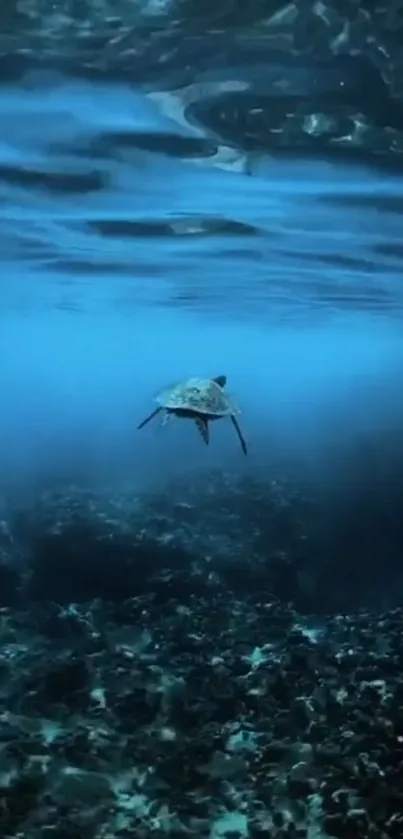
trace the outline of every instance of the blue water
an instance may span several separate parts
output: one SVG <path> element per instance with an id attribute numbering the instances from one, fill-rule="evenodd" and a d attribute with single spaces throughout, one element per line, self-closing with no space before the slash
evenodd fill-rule
<path id="1" fill-rule="evenodd" d="M 360 91 L 372 84 L 374 100 L 366 99 L 367 116 L 383 94 L 383 82 L 375 83 L 368 68 L 336 57 L 322 67 L 265 60 L 264 39 L 254 53 L 228 34 L 227 51 L 223 32 L 210 61 L 202 37 L 185 39 L 175 55 L 159 46 L 142 65 L 140 52 L 129 51 L 118 73 L 106 72 L 108 52 L 101 71 L 64 67 L 54 58 L 41 67 L 27 59 L 20 73 L 5 72 L 0 91 L 1 368 L 0 465 L 5 485 L 33 484 L 47 476 L 132 480 L 140 484 L 183 469 L 221 464 L 239 470 L 269 469 L 274 453 L 306 458 L 315 470 L 322 472 L 348 443 L 381 434 L 390 440 L 402 422 L 403 307 L 402 176 L 375 147 L 372 155 L 352 155 L 366 130 L 357 102 Z M 181 425 L 134 430 L 158 391 L 181 377 L 227 373 L 231 392 L 239 402 L 250 453 L 247 463 L 241 460 L 229 425 L 218 423 L 207 451 L 192 428 Z M 320 117 L 306 116 L 306 133 L 281 149 L 274 144 L 279 132 L 272 124 L 266 137 L 247 128 L 228 129 L 230 109 L 213 118 L 206 110 L 210 98 L 271 94 L 269 113 L 285 90 L 291 104 L 297 96 L 302 104 L 313 96 L 356 103 L 356 122 L 346 124 L 346 135 L 316 148 L 308 143 L 320 133 Z M 393 130 L 388 104 L 383 137 Z M 249 120 L 260 115 L 259 107 L 250 108 Z"/>
<path id="2" fill-rule="evenodd" d="M 60 839 L 191 834 L 210 838 L 395 836 L 401 810 L 403 533 L 403 65 L 399 5 L 315 0 L 284 4 L 270 0 L 6 0 L 0 24 L 0 748 L 0 835 L 8 839 Z M 195 423 L 172 417 L 165 427 L 157 418 L 138 431 L 160 391 L 191 376 L 226 377 L 249 452 L 245 457 L 228 416 L 210 424 L 210 443 L 206 447 Z"/>

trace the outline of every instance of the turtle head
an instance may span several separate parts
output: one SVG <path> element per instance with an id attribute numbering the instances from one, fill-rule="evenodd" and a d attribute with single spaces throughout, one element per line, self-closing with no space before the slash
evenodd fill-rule
<path id="1" fill-rule="evenodd" d="M 214 382 L 222 388 L 224 388 L 226 384 L 227 380 L 227 378 L 225 375 L 221 375 L 214 378 L 213 379 Z"/>

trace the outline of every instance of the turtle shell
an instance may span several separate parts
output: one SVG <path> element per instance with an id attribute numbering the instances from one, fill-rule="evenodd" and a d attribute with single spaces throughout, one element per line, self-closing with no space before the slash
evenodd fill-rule
<path id="1" fill-rule="evenodd" d="M 198 378 L 191 378 L 183 382 L 177 384 L 161 393 L 156 397 L 156 401 L 164 408 L 170 410 L 187 410 L 202 414 L 218 416 L 222 416 L 238 414 L 239 410 L 217 382 L 210 379 Z"/>

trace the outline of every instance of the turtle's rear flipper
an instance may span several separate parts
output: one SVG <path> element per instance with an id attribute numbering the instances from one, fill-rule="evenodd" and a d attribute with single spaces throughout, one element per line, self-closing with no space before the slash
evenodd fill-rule
<path id="1" fill-rule="evenodd" d="M 209 443 L 209 432 L 208 423 L 206 419 L 199 417 L 198 416 L 195 420 L 196 425 L 204 441 L 207 446 Z"/>
<path id="2" fill-rule="evenodd" d="M 230 416 L 231 420 L 234 426 L 240 442 L 241 444 L 242 449 L 245 455 L 247 455 L 247 447 L 246 442 L 244 438 L 237 420 L 235 416 Z"/>
<path id="3" fill-rule="evenodd" d="M 137 430 L 139 430 L 142 428 L 159 413 L 163 409 L 160 407 L 158 407 L 148 416 L 138 425 Z"/>

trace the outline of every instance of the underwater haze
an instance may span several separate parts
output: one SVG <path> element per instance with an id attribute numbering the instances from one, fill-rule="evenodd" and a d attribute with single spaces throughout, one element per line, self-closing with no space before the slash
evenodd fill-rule
<path id="1" fill-rule="evenodd" d="M 232 463 L 235 469 L 260 468 L 279 450 L 308 455 L 315 470 L 323 463 L 323 449 L 354 435 L 365 435 L 400 423 L 402 396 L 403 303 L 401 233 L 401 176 L 368 164 L 306 155 L 245 154 L 234 143 L 231 149 L 206 129 L 165 116 L 167 100 L 136 83 L 73 79 L 57 71 L 29 69 L 18 82 L 4 81 L 0 93 L 2 119 L 1 154 L 2 318 L 2 479 L 5 483 L 68 470 L 82 479 L 100 468 L 140 484 L 179 466 Z M 158 391 L 191 375 L 213 376 L 223 372 L 229 376 L 229 387 L 242 409 L 251 462 L 243 463 L 226 422 L 214 427 L 210 452 L 201 447 L 193 428 L 174 424 L 160 433 L 150 426 L 139 435 L 135 428 Z M 215 144 L 216 154 L 208 154 L 202 144 Z"/>
<path id="2" fill-rule="evenodd" d="M 0 46 L 1 344 L 0 484 L 4 519 L 50 492 L 129 493 L 134 503 L 149 493 L 192 494 L 187 480 L 204 491 L 212 475 L 221 476 L 223 496 L 241 480 L 245 489 L 258 479 L 270 494 L 273 482 L 288 480 L 285 498 L 307 485 L 314 506 L 311 555 L 356 556 L 357 542 L 363 563 L 368 561 L 367 518 L 378 537 L 369 539 L 374 566 L 391 554 L 393 567 L 403 549 L 399 508 L 403 477 L 403 286 L 402 282 L 403 140 L 401 66 L 388 15 L 375 11 L 308 5 L 251 4 L 248 14 L 236 6 L 199 7 L 188 0 L 162 4 L 122 3 L 118 10 L 106 4 L 58 7 L 39 1 L 9 9 Z M 229 417 L 210 424 L 210 441 L 207 447 L 193 422 L 176 419 L 164 426 L 162 413 L 139 431 L 138 426 L 156 406 L 159 392 L 188 378 L 227 375 L 227 392 L 241 411 L 239 421 L 249 449 L 245 458 Z"/>
<path id="3" fill-rule="evenodd" d="M 324 479 L 342 447 L 383 436 L 387 453 L 388 436 L 403 425 L 403 401 L 401 374 L 403 362 L 402 335 L 396 322 L 375 321 L 364 314 L 349 316 L 345 321 L 298 325 L 272 322 L 269 299 L 262 304 L 258 319 L 245 317 L 249 291 L 245 282 L 243 318 L 239 321 L 217 306 L 214 315 L 167 306 L 136 304 L 136 289 L 131 287 L 128 304 L 116 298 L 103 279 L 84 289 L 76 278 L 69 288 L 53 277 L 15 278 L 12 293 L 20 292 L 19 305 L 3 311 L 0 342 L 3 361 L 0 376 L 3 405 L 1 419 L 1 470 L 3 489 L 17 484 L 21 487 L 47 479 L 82 481 L 124 481 L 141 490 L 190 468 L 230 468 L 240 473 L 266 472 L 279 457 L 304 459 L 309 469 Z M 193 424 L 177 420 L 163 428 L 159 417 L 139 432 L 136 425 L 155 407 L 154 399 L 159 391 L 192 375 L 211 376 L 224 372 L 228 377 L 227 389 L 242 409 L 240 421 L 248 443 L 248 459 L 244 459 L 228 419 L 212 425 L 210 447 L 206 449 Z M 74 302 L 74 307 L 63 306 L 67 293 Z M 109 293 L 107 304 L 102 291 Z M 263 319 L 267 307 L 267 326 Z"/>

